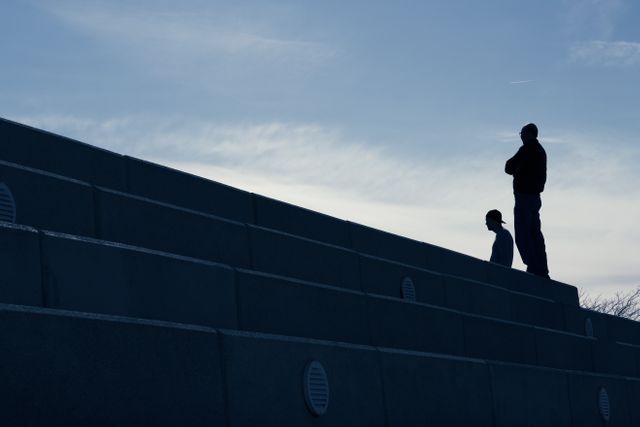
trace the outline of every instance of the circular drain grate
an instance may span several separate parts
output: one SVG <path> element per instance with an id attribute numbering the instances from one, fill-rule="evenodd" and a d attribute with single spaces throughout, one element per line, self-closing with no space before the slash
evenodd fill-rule
<path id="1" fill-rule="evenodd" d="M 411 278 L 409 277 L 405 277 L 402 282 L 401 288 L 402 292 L 402 295 L 403 299 L 410 301 L 416 301 L 416 293 L 414 284 Z"/>
<path id="2" fill-rule="evenodd" d="M 320 416 L 326 413 L 329 403 L 329 382 L 325 371 L 321 363 L 317 361 L 311 361 L 306 367 L 304 373 L 303 385 L 306 404 L 310 412 L 316 416 Z"/>
<path id="3" fill-rule="evenodd" d="M 594 337 L 594 333 L 592 320 L 589 318 L 588 317 L 585 321 L 585 332 L 586 336 L 590 337 Z"/>
<path id="4" fill-rule="evenodd" d="M 610 403 L 608 394 L 605 388 L 600 388 L 599 395 L 599 406 L 600 414 L 602 418 L 605 422 L 609 422 L 610 418 Z"/>
<path id="5" fill-rule="evenodd" d="M 12 194 L 8 186 L 4 183 L 0 183 L 0 221 L 5 221 L 15 223 L 16 217 L 16 213 L 15 202 Z"/>

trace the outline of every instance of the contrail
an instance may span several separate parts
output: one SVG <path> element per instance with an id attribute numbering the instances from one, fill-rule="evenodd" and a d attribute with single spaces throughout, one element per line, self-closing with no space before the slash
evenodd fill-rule
<path id="1" fill-rule="evenodd" d="M 535 81 L 533 80 L 523 80 L 519 81 L 514 81 L 508 83 L 510 84 L 524 84 L 529 83 Z"/>

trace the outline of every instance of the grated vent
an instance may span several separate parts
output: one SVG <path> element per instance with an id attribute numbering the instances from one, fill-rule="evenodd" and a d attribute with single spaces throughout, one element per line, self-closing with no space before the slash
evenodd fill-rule
<path id="1" fill-rule="evenodd" d="M 405 277 L 402 282 L 401 288 L 402 290 L 402 297 L 406 300 L 415 302 L 416 300 L 416 293 L 414 284 L 411 278 L 409 277 Z"/>
<path id="2" fill-rule="evenodd" d="M 321 363 L 317 361 L 311 361 L 306 367 L 304 373 L 303 385 L 306 403 L 309 410 L 313 415 L 320 416 L 326 413 L 329 403 L 329 385 L 326 373 Z"/>
<path id="3" fill-rule="evenodd" d="M 594 332 L 592 319 L 588 318 L 585 320 L 585 332 L 586 336 L 590 337 L 594 337 Z"/>
<path id="4" fill-rule="evenodd" d="M 608 394 L 605 388 L 600 388 L 599 395 L 599 406 L 600 414 L 602 418 L 605 422 L 609 422 L 610 418 L 610 403 Z"/>
<path id="5" fill-rule="evenodd" d="M 8 186 L 4 183 L 0 183 L 0 221 L 3 221 L 15 223 L 16 219 L 16 211 L 15 202 L 12 194 Z"/>

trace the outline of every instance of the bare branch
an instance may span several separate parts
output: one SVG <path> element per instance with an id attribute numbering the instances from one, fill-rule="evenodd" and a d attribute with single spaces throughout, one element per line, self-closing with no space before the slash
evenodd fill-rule
<path id="1" fill-rule="evenodd" d="M 581 307 L 591 310 L 626 318 L 633 320 L 640 320 L 640 285 L 634 289 L 628 292 L 617 292 L 613 296 L 606 298 L 599 294 L 594 298 L 589 295 L 582 289 L 579 290 L 579 297 Z"/>

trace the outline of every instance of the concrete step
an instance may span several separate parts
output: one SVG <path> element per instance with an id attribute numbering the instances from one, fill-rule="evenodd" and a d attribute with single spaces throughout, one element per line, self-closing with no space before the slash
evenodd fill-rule
<path id="1" fill-rule="evenodd" d="M 378 425 L 499 426 L 605 426 L 600 410 L 600 395 L 606 390 L 611 425 L 630 426 L 640 421 L 640 409 L 632 403 L 640 397 L 640 381 L 615 375 L 602 375 L 392 349 L 193 326 L 120 317 L 0 304 L 0 351 L 0 405 L 4 425 L 107 425 L 136 423 L 150 425 L 217 425 L 374 426 Z M 313 400 L 317 408 L 326 409 L 324 415 L 313 415 L 305 397 L 305 373 L 312 360 L 322 365 L 326 380 L 316 384 L 327 389 L 325 401 Z"/>
<path id="2" fill-rule="evenodd" d="M 122 191 L 126 190 L 126 175 L 124 157 L 118 154 L 68 138 L 8 120 L 0 118 L 0 145 L 1 159 L 14 163 L 97 185 Z"/>
<path id="3" fill-rule="evenodd" d="M 127 187 L 124 191 L 130 194 L 178 206 L 208 214 L 225 218 L 244 223 L 255 223 L 254 197 L 251 193 L 180 171 L 127 156 L 124 156 L 127 175 Z"/>
<path id="4" fill-rule="evenodd" d="M 633 425 L 639 414 L 637 406 L 632 403 L 638 398 L 637 387 L 638 381 L 633 379 L 542 368 L 537 368 L 493 362 L 489 364 L 492 385 L 495 420 L 495 426 L 599 426 L 608 425 L 629 426 Z M 600 409 L 600 396 L 604 388 L 606 392 L 608 406 L 609 420 L 605 422 Z"/>
<path id="5" fill-rule="evenodd" d="M 360 253 L 398 262 L 436 272 L 492 284 L 512 290 L 538 296 L 571 305 L 578 306 L 578 300 L 577 291 L 575 287 L 557 281 L 545 279 L 517 270 L 505 267 L 432 245 L 361 225 L 352 224 L 352 233 L 353 249 Z"/>
<path id="6" fill-rule="evenodd" d="M 45 302 L 48 307 L 198 324 L 293 336 L 432 352 L 577 370 L 605 372 L 637 376 L 638 354 L 635 348 L 588 337 L 485 316 L 480 316 L 436 306 L 355 291 L 242 269 L 231 269 L 222 265 L 120 245 L 46 232 L 41 235 Z"/>
<path id="7" fill-rule="evenodd" d="M 444 306 L 462 311 L 558 329 L 564 329 L 564 322 L 561 305 L 550 299 L 510 290 L 506 288 L 494 286 L 487 283 L 444 274 L 389 260 L 360 254 L 360 271 L 363 290 L 369 293 L 403 298 L 403 283 L 408 278 L 413 286 L 416 301 L 436 305 Z"/>
<path id="8" fill-rule="evenodd" d="M 96 230 L 95 237 L 102 239 L 210 261 L 225 263 L 232 266 L 247 267 L 250 262 L 250 245 L 248 233 L 245 224 L 193 211 L 106 189 L 95 189 L 96 208 Z"/>
<path id="9" fill-rule="evenodd" d="M 225 421 L 225 398 L 222 375 L 219 337 L 214 329 L 97 315 L 0 304 L 0 378 L 0 410 L 3 426 L 77 425 L 223 425 Z"/>
<path id="10" fill-rule="evenodd" d="M 30 261 L 33 265 L 31 278 L 13 293 L 0 301 L 174 321 L 221 327 L 235 327 L 236 285 L 239 293 L 244 290 L 245 273 L 221 264 L 117 243 L 47 231 L 41 232 L 39 237 L 34 229 L 4 224 L 0 226 L 0 234 L 5 240 L 28 249 L 29 260 L 21 258 L 22 253 L 12 253 L 9 279 L 19 279 L 20 267 Z M 362 289 L 369 294 L 378 294 L 393 289 L 390 296 L 400 297 L 399 282 L 405 273 L 414 279 L 417 301 L 469 313 L 561 330 L 565 329 L 563 307 L 552 301 L 454 277 L 382 262 L 376 258 L 371 270 L 367 262 L 372 260 L 364 256 L 360 263 L 360 272 L 366 277 L 383 277 L 395 285 L 384 288 L 379 281 L 362 281 Z M 337 263 L 329 264 L 331 258 L 322 253 L 312 257 L 305 249 L 293 247 L 290 251 L 289 267 L 284 256 L 281 268 L 275 268 L 261 257 L 262 261 L 253 265 L 266 269 L 289 273 L 311 270 L 319 273 L 336 270 Z M 275 242 L 273 248 L 264 247 L 259 253 L 270 254 L 292 246 Z M 353 283 L 353 291 L 361 291 L 357 276 L 343 283 Z M 267 283 L 273 282 L 268 274 L 262 274 L 260 281 Z M 358 259 L 354 258 L 353 269 L 347 269 L 357 275 Z M 291 277 L 285 279 L 279 275 L 274 277 L 294 283 Z M 285 303 L 295 303 L 299 297 L 293 297 Z M 264 291 L 268 292 L 270 286 L 264 285 Z M 300 262 L 295 261 L 301 253 Z M 332 304 L 326 307 L 331 312 Z"/>
<path id="11" fill-rule="evenodd" d="M 42 232 L 40 236 L 40 248 L 42 259 L 44 306 L 55 308 L 185 323 L 223 328 L 237 328 L 236 279 L 234 269 L 224 265 L 121 244 L 71 236 L 52 232 Z"/>
<path id="12" fill-rule="evenodd" d="M 352 343 L 455 355 L 588 372 L 602 372 L 637 377 L 640 351 L 627 345 L 493 318 L 467 314 L 443 308 L 313 284 L 257 272 L 238 270 L 238 307 L 239 325 L 241 329 L 292 336 L 325 339 Z"/>
<path id="13" fill-rule="evenodd" d="M 84 236 L 95 236 L 94 212 L 94 196 L 92 187 L 83 182 L 10 163 L 0 160 L 0 181 L 6 184 L 12 193 L 15 202 L 16 218 L 16 223 L 40 228 Z"/>

